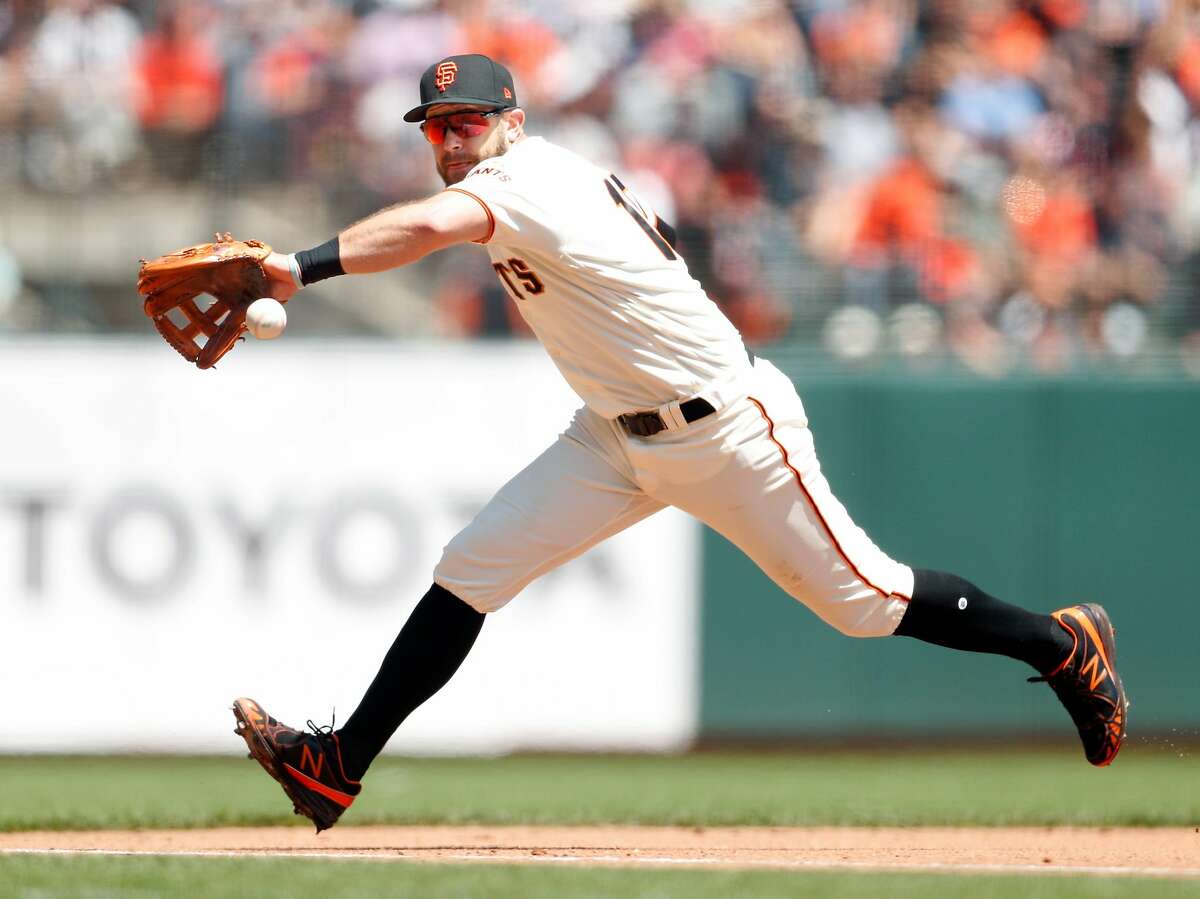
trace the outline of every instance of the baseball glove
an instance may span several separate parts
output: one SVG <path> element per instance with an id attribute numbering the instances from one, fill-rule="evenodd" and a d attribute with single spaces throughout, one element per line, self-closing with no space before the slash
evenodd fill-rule
<path id="1" fill-rule="evenodd" d="M 273 250 L 257 240 L 240 241 L 227 234 L 217 233 L 214 241 L 185 248 L 150 261 L 141 260 L 137 288 L 145 297 L 144 310 L 165 340 L 189 361 L 204 369 L 212 367 L 234 344 L 246 330 L 245 319 L 247 306 L 266 295 L 267 278 L 261 263 Z M 201 309 L 196 300 L 199 295 L 209 295 L 215 301 Z"/>

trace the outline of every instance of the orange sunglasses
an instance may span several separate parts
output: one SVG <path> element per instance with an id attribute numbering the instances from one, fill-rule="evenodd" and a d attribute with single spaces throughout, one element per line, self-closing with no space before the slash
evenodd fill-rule
<path id="1" fill-rule="evenodd" d="M 501 110 L 480 113 L 470 112 L 451 114 L 427 119 L 421 123 L 421 129 L 429 143 L 440 146 L 444 141 L 448 130 L 452 130 L 464 139 L 473 138 L 485 132 L 489 126 L 488 119 L 500 114 Z"/>

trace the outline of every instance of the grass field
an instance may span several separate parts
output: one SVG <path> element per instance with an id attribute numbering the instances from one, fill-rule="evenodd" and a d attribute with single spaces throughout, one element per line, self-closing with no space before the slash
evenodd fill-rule
<path id="1" fill-rule="evenodd" d="M 803 754 L 767 753 L 699 753 L 682 756 L 523 756 L 488 759 L 379 759 L 345 824 L 576 824 L 609 823 L 689 825 L 983 825 L 1186 826 L 1200 823 L 1200 772 L 1191 754 L 1129 747 L 1111 769 L 1093 769 L 1073 752 L 958 751 L 936 754 L 916 751 Z M 298 823 L 276 785 L 246 758 L 104 757 L 0 757 L 0 830 L 191 827 Z"/>
<path id="2" fill-rule="evenodd" d="M 1200 777 L 1190 753 L 1131 744 L 1114 767 L 1097 771 L 1068 751 L 1018 753 L 997 751 L 793 753 L 699 753 L 678 757 L 525 756 L 490 759 L 381 759 L 373 769 L 363 794 L 338 829 L 356 824 L 624 824 L 712 826 L 747 825 L 970 825 L 1189 826 L 1200 824 Z M 0 896 L 194 896 L 267 895 L 546 896 L 896 896 L 967 895 L 975 897 L 1187 896 L 1200 894 L 1200 882 L 1053 876 L 984 876 L 760 871 L 632 870 L 312 860 L 0 856 Z M 245 758 L 0 757 L 0 830 L 208 827 L 226 825 L 302 825 L 274 783 Z"/>
<path id="3" fill-rule="evenodd" d="M 1130 899 L 1182 899 L 1197 896 L 1196 883 L 1125 878 L 1114 880 L 1051 877 L 985 876 L 967 877 L 938 874 L 861 874 L 713 871 L 637 871 L 594 869 L 547 869 L 525 866 L 437 865 L 378 862 L 254 859 L 45 859 L 0 857 L 0 896 L 4 899 L 43 899 L 50 897 L 113 899 L 172 896 L 218 899 L 231 896 L 300 899 L 330 897 L 402 896 L 417 899 L 460 899 L 464 897 L 546 897 L 550 899 L 581 899 L 587 897 L 652 897 L 656 899 L 827 899 L 925 899 L 929 897 L 968 896 L 972 899 Z"/>

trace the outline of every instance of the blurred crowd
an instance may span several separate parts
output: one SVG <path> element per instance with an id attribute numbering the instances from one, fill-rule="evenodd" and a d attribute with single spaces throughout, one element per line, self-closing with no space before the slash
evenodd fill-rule
<path id="1" fill-rule="evenodd" d="M 1090 360 L 1119 364 L 1165 350 L 1200 359 L 1200 128 L 1200 0 L 526 0 L 164 0 L 9 0 L 0 6 L 0 189 L 38 194 L 112 192 L 153 184 L 202 184 L 213 191 L 237 191 L 243 183 L 305 183 L 342 222 L 439 187 L 423 137 L 400 117 L 416 100 L 420 71 L 446 54 L 485 52 L 511 67 L 532 132 L 560 142 L 615 170 L 677 227 L 690 267 L 754 344 L 818 342 L 845 359 L 956 357 L 981 372 L 1068 370 Z M 495 336 L 523 333 L 482 255 L 478 265 L 455 266 L 430 285 L 441 334 Z M 0 233 L 0 327 L 19 261 L 6 257 Z"/>

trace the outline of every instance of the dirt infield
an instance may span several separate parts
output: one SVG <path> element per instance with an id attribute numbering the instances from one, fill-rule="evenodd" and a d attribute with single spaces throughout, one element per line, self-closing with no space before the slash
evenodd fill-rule
<path id="1" fill-rule="evenodd" d="M 634 866 L 650 865 L 743 868 L 780 868 L 1044 872 L 1200 878 L 1200 828 L 1141 829 L 1121 828 L 680 828 L 653 827 L 438 827 L 340 827 L 319 836 L 306 829 L 288 827 L 153 831 L 32 832 L 0 834 L 0 853 L 63 853 L 284 856 L 454 862 L 552 863 Z"/>

